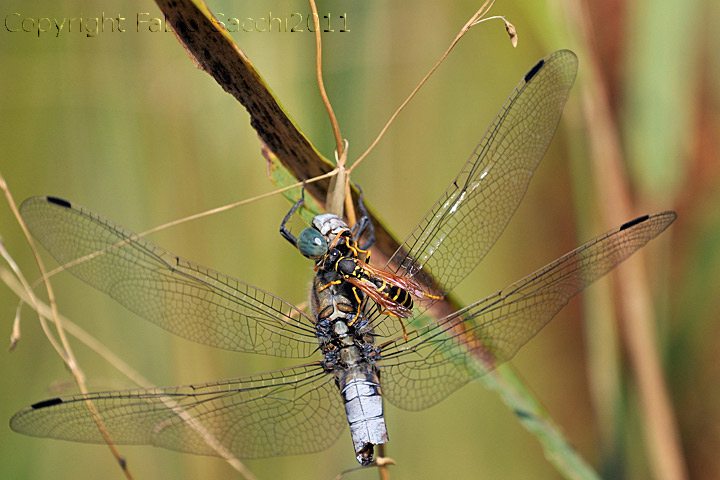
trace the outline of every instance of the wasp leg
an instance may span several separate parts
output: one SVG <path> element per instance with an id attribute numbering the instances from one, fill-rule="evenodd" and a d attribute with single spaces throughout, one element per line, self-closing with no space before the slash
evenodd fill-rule
<path id="1" fill-rule="evenodd" d="M 332 285 L 338 285 L 342 283 L 344 281 L 341 279 L 337 279 L 339 280 L 334 280 L 330 282 L 327 283 L 318 289 L 318 292 L 321 292 Z"/>
<path id="2" fill-rule="evenodd" d="M 334 248 L 339 248 L 338 242 L 344 242 L 346 246 L 350 249 L 354 249 L 351 245 L 351 241 L 346 235 L 340 234 L 336 235 L 329 247 L 329 249 Z"/>
<path id="3" fill-rule="evenodd" d="M 441 296 L 433 295 L 423 292 L 423 296 L 426 297 L 430 298 L 434 300 L 443 300 L 445 296 Z"/>
<path id="4" fill-rule="evenodd" d="M 352 291 L 355 298 L 359 305 L 362 301 L 363 301 L 360 296 L 359 293 L 359 289 L 355 287 L 352 287 Z"/>
<path id="5" fill-rule="evenodd" d="M 365 263 L 368 264 L 369 264 L 370 254 L 371 252 L 369 250 L 365 250 Z"/>
<path id="6" fill-rule="evenodd" d="M 348 249 L 351 250 L 355 258 L 359 259 L 361 254 L 365 255 L 364 263 L 369 263 L 370 251 L 367 249 L 363 249 L 358 246 L 357 242 L 354 241 L 350 242 L 346 242 Z"/>
<path id="7" fill-rule="evenodd" d="M 363 312 L 368 299 L 368 297 L 360 298 L 361 297 L 359 289 L 353 286 L 352 289 L 353 294 L 359 306 L 358 311 L 359 312 Z M 360 317 L 359 313 L 352 320 L 347 323 L 348 326 L 352 326 Z"/>
<path id="8" fill-rule="evenodd" d="M 408 340 L 408 336 L 407 333 L 403 320 L 398 318 L 399 323 L 400 322 L 403 333 L 404 339 L 406 341 Z"/>

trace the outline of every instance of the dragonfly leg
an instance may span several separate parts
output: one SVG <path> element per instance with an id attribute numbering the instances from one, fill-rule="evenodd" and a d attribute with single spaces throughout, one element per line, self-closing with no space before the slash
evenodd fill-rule
<path id="1" fill-rule="evenodd" d="M 357 187 L 360 193 L 358 199 L 358 207 L 362 215 L 358 221 L 352 229 L 353 237 L 358 243 L 361 236 L 366 233 L 367 237 L 364 243 L 358 248 L 362 251 L 367 251 L 375 241 L 375 236 L 374 227 L 370 219 L 369 214 L 363 200 L 364 195 L 362 190 L 358 185 Z"/>
<path id="2" fill-rule="evenodd" d="M 304 203 L 305 181 L 303 181 L 303 185 L 300 198 L 292 207 L 283 219 L 279 230 L 281 235 L 293 245 L 297 248 L 297 244 L 298 240 L 289 230 L 286 225 L 292 216 Z"/>

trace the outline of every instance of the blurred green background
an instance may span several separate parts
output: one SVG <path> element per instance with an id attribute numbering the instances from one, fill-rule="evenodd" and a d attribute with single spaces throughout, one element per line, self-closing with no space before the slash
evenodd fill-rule
<path id="1" fill-rule="evenodd" d="M 715 304 L 720 290 L 720 135 L 719 3 L 709 0 L 651 2 L 647 0 L 567 2 L 499 2 L 491 13 L 506 15 L 519 31 L 519 48 L 512 49 L 500 21 L 473 28 L 398 120 L 375 151 L 353 175 L 369 202 L 403 239 L 456 174 L 515 84 L 538 59 L 562 47 L 578 52 L 581 73 L 553 143 L 512 223 L 494 250 L 456 292 L 464 304 L 490 294 L 612 226 L 602 220 L 581 109 L 590 65 L 578 13 L 585 8 L 619 134 L 636 214 L 675 209 L 680 219 L 645 251 L 655 309 L 659 348 L 689 472 L 695 479 L 720 477 L 720 350 L 717 346 L 720 324 Z M 136 15 L 161 16 L 154 3 L 127 0 L 38 2 L 4 1 L 0 8 L 5 25 L 0 30 L 0 169 L 18 202 L 29 196 L 51 194 L 74 200 L 135 231 L 272 190 L 247 112 L 206 74 L 194 68 L 172 33 L 135 30 Z M 589 318 L 614 326 L 613 283 L 604 280 L 569 305 L 513 362 L 579 452 L 606 478 L 651 478 L 638 394 L 622 340 L 605 348 Z M 391 4 L 374 0 L 321 2 L 318 10 L 339 22 L 323 37 L 325 82 L 353 160 L 364 151 L 399 104 L 444 51 L 481 2 Z M 386 405 L 393 478 L 559 478 L 535 439 L 493 393 L 472 383 L 430 410 L 411 414 Z M 15 411 L 37 400 L 74 391 L 71 377 L 43 335 L 31 310 L 24 308 L 21 344 L 0 360 L 0 478 L 123 478 L 106 447 L 32 438 L 14 434 L 5 423 Z M 276 233 L 289 204 L 279 196 L 158 233 L 151 238 L 173 252 L 275 293 L 296 304 L 304 300 L 313 268 Z M 62 275 L 54 282 L 61 310 L 158 385 L 200 382 L 255 373 L 287 365 L 276 360 L 214 350 L 179 339 L 133 315 L 70 276 Z M 233 36 L 294 119 L 324 155 L 331 159 L 334 146 L 314 76 L 314 36 L 305 33 L 235 32 Z M 220 460 L 179 454 L 151 447 L 121 447 L 135 478 L 236 478 L 236 472 Z M 356 465 L 347 430 L 331 449 L 317 454 L 246 462 L 259 478 L 330 478 Z M 123 15 L 127 32 L 38 34 L 12 30 L 25 18 L 99 17 Z M 306 2 L 213 1 L 208 5 L 220 18 L 308 15 Z M 72 343 L 92 390 L 131 387 L 129 382 L 77 341 Z M 31 254 L 7 205 L 2 204 L 0 228 L 6 246 L 31 281 L 38 276 Z M 18 299 L 4 285 L 0 290 L 0 316 L 8 336 Z M 608 368 L 588 368 L 588 349 L 605 351 Z M 348 478 L 377 478 L 376 470 L 352 473 Z M 592 391 L 597 384 L 617 386 L 613 394 Z M 349 32 L 340 32 L 339 15 L 345 13 Z"/>

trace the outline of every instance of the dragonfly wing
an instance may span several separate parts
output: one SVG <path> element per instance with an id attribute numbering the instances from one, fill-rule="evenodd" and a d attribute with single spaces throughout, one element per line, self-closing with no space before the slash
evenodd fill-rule
<path id="1" fill-rule="evenodd" d="M 113 442 L 117 444 L 153 445 L 188 453 L 222 456 L 215 444 L 238 458 L 251 458 L 308 453 L 323 450 L 335 441 L 346 425 L 343 405 L 332 375 L 326 374 L 319 365 L 313 364 L 253 376 L 197 385 L 92 393 L 87 396 L 92 402 Z M 76 395 L 42 401 L 22 410 L 11 417 L 10 426 L 14 431 L 29 435 L 89 443 L 105 443 L 84 396 Z"/>
<path id="2" fill-rule="evenodd" d="M 411 410 L 418 410 L 433 405 L 470 380 L 486 373 L 514 356 L 518 349 L 531 339 L 576 294 L 619 264 L 667 228 L 676 218 L 675 212 L 666 212 L 655 215 L 640 217 L 588 242 L 521 280 L 493 295 L 429 325 L 409 333 L 407 342 L 401 337 L 384 346 L 381 353 L 383 360 L 380 370 L 384 395 L 394 405 Z"/>
<path id="3" fill-rule="evenodd" d="M 106 293 L 133 312 L 171 332 L 195 342 L 230 350 L 300 358 L 308 357 L 317 347 L 312 319 L 292 305 L 265 291 L 174 255 L 95 213 L 73 203 L 52 197 L 36 197 L 25 200 L 19 210 L 31 233 L 61 265 L 78 262 L 66 269 L 101 292 Z"/>
<path id="4" fill-rule="evenodd" d="M 527 73 L 511 94 L 471 156 L 453 182 L 430 211 L 390 259 L 388 268 L 398 273 L 410 276 L 426 287 L 431 294 L 444 295 L 450 291 L 475 268 L 500 236 L 523 197 L 533 173 L 546 151 L 556 129 L 577 72 L 577 58 L 571 51 L 563 50 L 554 53 L 542 60 Z"/>

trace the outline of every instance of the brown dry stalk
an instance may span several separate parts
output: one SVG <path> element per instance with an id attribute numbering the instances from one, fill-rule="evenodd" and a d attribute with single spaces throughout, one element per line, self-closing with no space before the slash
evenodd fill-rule
<path id="1" fill-rule="evenodd" d="M 22 230 L 31 249 L 44 280 L 56 329 L 62 348 L 51 340 L 51 343 L 70 370 L 82 394 L 87 396 L 88 392 L 84 379 L 84 375 L 75 358 L 66 336 L 59 314 L 52 286 L 46 275 L 44 264 L 25 224 L 20 215 L 15 202 L 4 179 L 0 173 L 0 187 L 3 191 L 10 208 Z M 87 398 L 86 403 L 96 424 L 103 438 L 127 479 L 134 479 L 125 461 L 115 446 L 100 417 L 93 403 Z M 38 313 L 42 325 L 44 317 Z M 43 328 L 47 336 L 51 332 Z"/>
<path id="2" fill-rule="evenodd" d="M 329 117 L 336 145 L 336 150 L 341 157 L 344 151 L 343 141 L 339 126 L 331 104 L 327 95 L 324 83 L 322 71 L 322 50 L 321 31 L 319 23 L 319 17 L 316 5 L 314 0 L 309 0 L 310 5 L 312 12 L 315 31 L 316 49 L 316 71 L 318 87 L 325 107 Z"/>
<path id="3" fill-rule="evenodd" d="M 655 478 L 666 480 L 680 480 L 688 478 L 672 406 L 659 359 L 656 333 L 652 325 L 654 314 L 642 254 L 618 268 L 617 274 L 619 302 L 625 321 L 623 325 L 631 361 L 637 381 L 642 405 L 643 428 L 651 467 Z M 613 122 L 607 91 L 594 47 L 591 31 L 589 15 L 584 4 L 569 0 L 567 11 L 571 12 L 573 25 L 577 26 L 580 37 L 585 44 L 585 51 L 588 61 L 582 105 L 588 132 L 595 180 L 601 199 L 602 215 L 613 225 L 634 215 L 626 176 L 623 167 L 623 154 L 616 126 Z"/>

